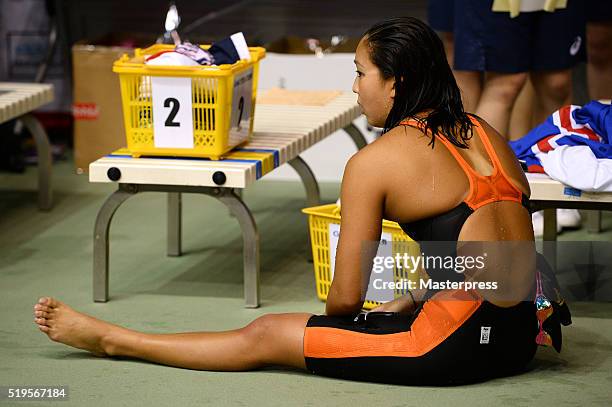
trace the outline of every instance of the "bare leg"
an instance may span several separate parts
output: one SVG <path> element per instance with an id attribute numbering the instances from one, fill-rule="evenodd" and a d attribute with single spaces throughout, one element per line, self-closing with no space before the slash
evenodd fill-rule
<path id="1" fill-rule="evenodd" d="M 447 60 L 451 68 L 453 67 L 454 57 L 454 34 L 451 32 L 440 32 L 440 37 L 442 41 L 444 47 Z"/>
<path id="2" fill-rule="evenodd" d="M 482 73 L 477 71 L 459 71 L 453 69 L 455 79 L 461 91 L 464 108 L 465 112 L 475 112 L 482 90 Z M 441 32 L 440 34 L 444 47 L 446 56 L 451 69 L 454 65 L 454 34 L 451 32 Z"/>
<path id="3" fill-rule="evenodd" d="M 483 89 L 483 73 L 476 71 L 453 71 L 457 84 L 461 92 L 465 112 L 475 113 L 480 100 Z"/>
<path id="4" fill-rule="evenodd" d="M 531 72 L 530 76 L 536 96 L 536 102 L 534 112 L 533 123 L 538 124 L 544 121 L 551 114 L 563 106 L 571 103 L 572 92 L 571 89 L 572 84 L 571 69 L 565 70 Z"/>
<path id="5" fill-rule="evenodd" d="M 483 91 L 476 110 L 476 114 L 483 118 L 503 136 L 507 137 L 511 111 L 518 95 L 524 84 L 527 78 L 527 73 L 507 74 L 503 73 L 486 72 Z"/>
<path id="6" fill-rule="evenodd" d="M 592 22 L 587 24 L 587 52 L 588 58 L 587 71 L 589 95 L 593 99 L 612 99 L 612 21 L 598 23 Z"/>
<path id="7" fill-rule="evenodd" d="M 126 356 L 177 367 L 199 370 L 234 371 L 250 370 L 267 365 L 282 365 L 306 368 L 303 353 L 303 338 L 305 326 L 311 314 L 304 313 L 284 314 L 268 314 L 258 318 L 245 327 L 231 331 L 217 332 L 202 332 L 167 334 L 148 334 L 130 330 L 94 318 L 78 312 L 59 301 L 48 297 L 42 297 L 34 307 L 35 321 L 41 331 L 48 335 L 51 340 L 91 352 L 99 356 Z"/>
<path id="8" fill-rule="evenodd" d="M 527 134 L 537 123 L 533 123 L 533 114 L 535 102 L 535 95 L 533 87 L 530 80 L 528 80 L 523 87 L 514 105 L 511 115 L 509 126 L 508 135 L 510 140 L 515 140 Z"/>

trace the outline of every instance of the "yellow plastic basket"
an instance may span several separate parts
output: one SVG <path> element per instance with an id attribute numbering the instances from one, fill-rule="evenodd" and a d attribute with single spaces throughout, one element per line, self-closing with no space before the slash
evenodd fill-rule
<path id="1" fill-rule="evenodd" d="M 143 155 L 205 157 L 219 159 L 227 152 L 248 139 L 252 135 L 254 111 L 260 60 L 265 57 L 265 49 L 260 47 L 250 47 L 251 61 L 243 60 L 231 65 L 207 66 L 159 66 L 145 65 L 144 60 L 147 56 L 174 49 L 173 45 L 158 44 L 144 49 L 136 49 L 133 58 L 125 54 L 113 64 L 113 71 L 119 74 L 123 113 L 127 139 L 127 146 L 133 156 L 138 157 Z M 192 88 L 193 148 L 163 148 L 155 147 L 154 140 L 151 82 L 151 77 L 174 77 L 191 78 Z M 253 84 L 248 138 L 230 137 L 234 78 L 252 68 L 253 72 L 252 84 Z"/>
<path id="2" fill-rule="evenodd" d="M 332 281 L 331 271 L 330 240 L 329 236 L 330 224 L 340 224 L 341 217 L 339 208 L 335 203 L 302 209 L 302 212 L 309 215 L 309 227 L 317 294 L 318 298 L 325 301 L 327 297 Z M 392 235 L 392 253 L 403 253 L 408 250 L 410 255 L 418 255 L 420 250 L 417 244 L 408 244 L 404 242 L 415 242 L 407 236 L 396 222 L 383 220 L 382 232 Z M 417 274 L 412 274 L 404 269 L 394 267 L 394 281 L 398 282 L 406 280 L 417 281 Z M 363 308 L 371 309 L 381 304 L 380 302 L 365 300 Z M 394 295 L 396 298 L 406 294 L 406 290 L 395 289 Z"/>

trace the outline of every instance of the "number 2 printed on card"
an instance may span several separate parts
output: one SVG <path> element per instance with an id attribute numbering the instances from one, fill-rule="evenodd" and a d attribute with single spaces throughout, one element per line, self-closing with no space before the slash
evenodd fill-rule
<path id="1" fill-rule="evenodd" d="M 156 77 L 151 78 L 153 112 L 154 138 L 154 145 L 158 148 L 194 148 L 193 128 L 192 109 L 191 78 Z"/>

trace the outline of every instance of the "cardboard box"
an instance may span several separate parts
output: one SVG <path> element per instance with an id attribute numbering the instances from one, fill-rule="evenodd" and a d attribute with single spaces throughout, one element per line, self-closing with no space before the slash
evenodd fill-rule
<path id="1" fill-rule="evenodd" d="M 72 47 L 73 69 L 73 90 L 74 142 L 75 166 L 78 174 L 87 172 L 89 164 L 99 158 L 113 151 L 126 145 L 126 141 L 121 104 L 120 89 L 118 75 L 112 72 L 112 65 L 123 53 L 132 53 L 134 47 L 145 47 L 155 42 L 155 37 L 134 34 L 114 34 L 92 42 L 81 41 Z"/>

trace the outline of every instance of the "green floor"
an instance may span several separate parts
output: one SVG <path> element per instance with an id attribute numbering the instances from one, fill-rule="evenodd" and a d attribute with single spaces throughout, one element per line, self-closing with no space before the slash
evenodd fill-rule
<path id="1" fill-rule="evenodd" d="M 104 304 L 92 303 L 92 239 L 95 214 L 113 185 L 89 184 L 86 177 L 73 175 L 71 163 L 64 162 L 54 165 L 55 207 L 50 213 L 39 213 L 35 204 L 36 172 L 30 168 L 25 176 L 0 173 L 0 385 L 69 385 L 70 401 L 59 405 L 91 406 L 190 405 L 369 406 L 420 405 L 489 406 L 502 405 L 611 405 L 612 388 L 612 303 L 573 303 L 574 325 L 565 329 L 564 351 L 560 356 L 549 349 L 540 349 L 530 373 L 471 386 L 448 388 L 406 387 L 333 380 L 285 368 L 239 373 L 200 372 L 165 367 L 137 361 L 102 359 L 49 341 L 33 324 L 32 306 L 40 295 L 53 295 L 86 313 L 140 330 L 155 332 L 219 330 L 239 327 L 267 312 L 324 312 L 323 304 L 315 298 L 313 269 L 306 256 L 308 248 L 306 221 L 299 209 L 304 205 L 304 192 L 300 183 L 260 182 L 245 193 L 245 199 L 253 211 L 261 233 L 262 305 L 259 309 L 243 309 L 241 239 L 238 225 L 222 205 L 207 197 L 188 195 L 184 196 L 184 257 L 165 257 L 165 195 L 146 193 L 127 201 L 116 214 L 111 231 L 111 301 Z M 336 200 L 339 184 L 321 185 L 324 202 Z M 612 216 L 604 217 L 605 232 L 597 236 L 597 240 L 612 240 Z M 563 240 L 592 239 L 584 231 L 563 234 Z M 20 402 L 14 405 L 44 405 Z"/>

